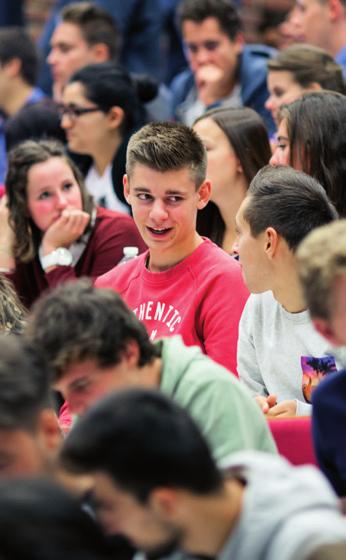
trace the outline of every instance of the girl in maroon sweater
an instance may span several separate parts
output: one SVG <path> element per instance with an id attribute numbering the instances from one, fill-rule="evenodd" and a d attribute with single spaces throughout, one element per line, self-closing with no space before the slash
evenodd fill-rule
<path id="1" fill-rule="evenodd" d="M 2 199 L 0 207 L 0 271 L 6 274 L 13 282 L 18 293 L 25 304 L 29 307 L 43 290 L 68 280 L 82 276 L 97 277 L 115 266 L 123 256 L 123 246 L 133 245 L 138 246 L 140 253 L 145 247 L 132 218 L 124 214 L 95 207 L 91 198 L 85 190 L 82 178 L 78 170 L 65 154 L 63 146 L 55 141 L 37 141 L 29 140 L 16 147 L 10 154 L 8 172 L 6 182 L 6 196 Z"/>

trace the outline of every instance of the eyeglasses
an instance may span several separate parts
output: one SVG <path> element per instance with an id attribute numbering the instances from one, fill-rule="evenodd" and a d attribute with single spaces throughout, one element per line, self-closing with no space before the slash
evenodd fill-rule
<path id="1" fill-rule="evenodd" d="M 84 114 L 90 113 L 103 110 L 98 107 L 86 107 L 86 108 L 75 106 L 69 105 L 65 105 L 59 104 L 58 109 L 60 119 L 61 119 L 65 116 L 68 116 L 71 120 L 75 120 Z"/>

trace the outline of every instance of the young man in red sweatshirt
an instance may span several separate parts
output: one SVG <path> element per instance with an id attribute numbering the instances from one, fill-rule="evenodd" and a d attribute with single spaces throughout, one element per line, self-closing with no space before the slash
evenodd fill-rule
<path id="1" fill-rule="evenodd" d="M 96 286 L 110 287 L 119 292 L 138 318 L 144 322 L 152 339 L 180 334 L 187 345 L 197 345 L 213 359 L 235 373 L 236 369 L 236 351 L 239 321 L 248 293 L 243 281 L 238 263 L 209 240 L 201 237 L 196 230 L 197 211 L 205 207 L 209 201 L 211 190 L 210 182 L 206 180 L 206 152 L 200 139 L 192 129 L 177 123 L 151 123 L 132 136 L 128 146 L 124 191 L 126 199 L 131 206 L 135 222 L 148 248 L 147 252 L 123 266 L 111 270 L 96 281 Z"/>

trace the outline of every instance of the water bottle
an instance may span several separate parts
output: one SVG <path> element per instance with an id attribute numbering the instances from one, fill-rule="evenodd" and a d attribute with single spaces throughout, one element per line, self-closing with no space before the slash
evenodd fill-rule
<path id="1" fill-rule="evenodd" d="M 138 247 L 132 246 L 128 246 L 123 248 L 123 256 L 121 260 L 119 261 L 118 265 L 121 265 L 126 263 L 134 259 L 138 256 L 139 251 Z"/>

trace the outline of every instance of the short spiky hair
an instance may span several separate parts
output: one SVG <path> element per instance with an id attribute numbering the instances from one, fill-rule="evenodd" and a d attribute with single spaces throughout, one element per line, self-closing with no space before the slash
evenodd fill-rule
<path id="1" fill-rule="evenodd" d="M 340 276 L 346 275 L 346 219 L 335 221 L 334 223 L 318 228 L 309 234 L 299 247 L 297 252 L 298 268 L 304 291 L 306 301 L 310 312 L 313 318 L 321 318 L 327 321 L 331 319 L 335 303 L 333 290 L 336 279 Z"/>
<path id="2" fill-rule="evenodd" d="M 304 173 L 285 166 L 272 167 L 266 166 L 256 174 L 250 185 L 248 192 L 248 201 L 244 210 L 244 218 L 248 223 L 252 234 L 255 238 L 269 227 L 274 228 L 280 236 L 284 238 L 291 250 L 295 251 L 302 239 L 313 229 L 330 222 L 338 217 L 337 211 L 329 199 L 324 189 L 315 179 Z"/>
<path id="3" fill-rule="evenodd" d="M 199 137 L 191 128 L 179 123 L 166 122 L 150 123 L 142 128 L 130 138 L 127 149 L 126 173 L 131 177 L 134 167 L 137 163 L 144 165 L 156 171 L 163 172 L 174 170 L 179 170 L 186 167 L 190 168 L 192 178 L 195 182 L 197 189 L 205 179 L 206 173 L 207 158 L 205 149 Z"/>
<path id="4" fill-rule="evenodd" d="M 210 17 L 214 18 L 217 20 L 222 31 L 233 41 L 238 33 L 241 31 L 241 21 L 236 7 L 231 0 L 183 0 L 178 8 L 178 15 L 181 26 L 185 20 L 191 20 L 197 23 L 201 23 L 206 19 Z"/>
<path id="5" fill-rule="evenodd" d="M 116 22 L 107 11 L 91 2 L 76 2 L 66 6 L 62 11 L 61 16 L 62 21 L 66 23 L 71 23 L 79 28 L 87 44 L 90 46 L 100 43 L 105 44 L 108 48 L 109 54 L 109 58 L 113 60 L 117 59 L 119 50 L 120 34 Z"/>

